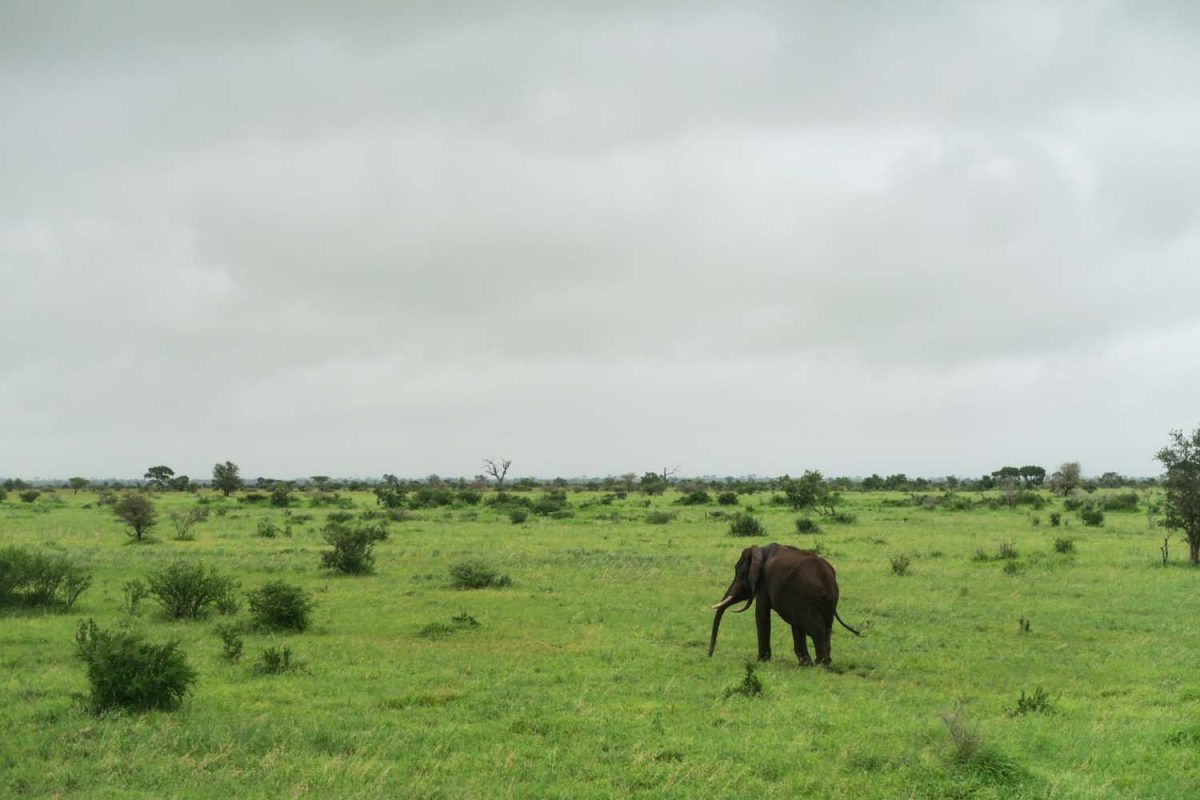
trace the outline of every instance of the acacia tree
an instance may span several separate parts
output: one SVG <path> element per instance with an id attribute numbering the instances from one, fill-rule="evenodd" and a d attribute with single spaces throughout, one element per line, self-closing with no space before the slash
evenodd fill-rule
<path id="1" fill-rule="evenodd" d="M 485 459 L 483 461 L 484 474 L 495 479 L 498 491 L 502 490 L 503 484 L 512 462 L 511 459 L 502 458 L 497 460 Z"/>
<path id="2" fill-rule="evenodd" d="M 239 467 L 230 460 L 222 464 L 214 464 L 212 482 L 214 487 L 221 491 L 226 497 L 242 487 L 243 483 L 239 473 Z"/>
<path id="3" fill-rule="evenodd" d="M 1067 495 L 1081 484 L 1081 466 L 1079 462 L 1067 462 L 1060 465 L 1057 471 L 1050 477 L 1050 488 L 1056 492 Z"/>
<path id="4" fill-rule="evenodd" d="M 1200 427 L 1187 438 L 1180 429 L 1169 432 L 1171 443 L 1159 451 L 1155 457 L 1166 470 L 1162 483 L 1165 492 L 1163 524 L 1169 529 L 1184 531 L 1189 545 L 1191 565 L 1200 565 Z"/>
<path id="5" fill-rule="evenodd" d="M 114 514 L 130 528 L 130 535 L 137 541 L 141 541 L 144 533 L 156 524 L 157 513 L 154 504 L 145 494 L 131 492 L 124 495 L 113 507 Z"/>
<path id="6" fill-rule="evenodd" d="M 74 494 L 77 494 L 79 490 L 87 487 L 90 483 L 89 479 L 82 477 L 73 477 L 69 479 L 68 483 Z"/>
<path id="7" fill-rule="evenodd" d="M 148 468 L 144 476 L 150 489 L 158 491 L 166 490 L 170 485 L 175 473 L 173 469 L 165 465 L 159 465 Z"/>

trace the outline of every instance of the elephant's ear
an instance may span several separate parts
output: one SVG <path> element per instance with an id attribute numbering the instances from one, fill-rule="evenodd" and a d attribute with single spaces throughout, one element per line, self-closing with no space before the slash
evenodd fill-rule
<path id="1" fill-rule="evenodd" d="M 765 558 L 764 549 L 757 546 L 750 547 L 751 553 L 751 561 L 749 569 L 749 580 L 751 596 L 756 598 L 758 583 L 763 571 Z"/>

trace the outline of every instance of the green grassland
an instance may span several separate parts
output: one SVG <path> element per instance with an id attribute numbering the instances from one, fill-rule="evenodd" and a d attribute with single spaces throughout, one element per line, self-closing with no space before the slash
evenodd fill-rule
<path id="1" fill-rule="evenodd" d="M 1195 618 L 1200 572 L 1181 564 L 1161 565 L 1161 534 L 1142 512 L 1108 513 L 1102 528 L 1083 527 L 1074 513 L 1063 513 L 1069 527 L 1049 527 L 1049 513 L 1062 507 L 951 510 L 894 505 L 906 495 L 849 493 L 844 504 L 857 520 L 801 535 L 794 532 L 795 512 L 769 503 L 767 492 L 742 497 L 769 531 L 762 539 L 731 538 L 717 506 L 677 506 L 677 494 L 599 502 L 599 493 L 570 493 L 573 518 L 531 517 L 521 525 L 486 505 L 415 511 L 376 546 L 375 574 L 352 578 L 319 569 L 324 508 L 293 510 L 312 517 L 287 538 L 255 537 L 257 521 L 281 511 L 216 499 L 193 541 L 175 541 L 165 519 L 146 543 L 134 544 L 94 494 L 58 492 L 59 501 L 0 502 L 0 542 L 69 554 L 88 566 L 96 580 L 68 614 L 7 609 L 0 617 L 0 797 L 704 798 L 844 797 L 849 798 L 1182 798 L 1200 796 L 1200 629 Z M 797 669 L 788 628 L 774 619 L 773 661 L 758 668 L 763 694 L 727 696 L 756 652 L 753 614 L 726 614 L 715 655 L 706 656 L 713 603 L 720 600 L 742 547 L 772 541 L 819 548 L 838 570 L 843 619 L 870 627 L 860 639 L 835 626 L 832 669 Z M 318 603 L 310 630 L 292 635 L 246 634 L 246 657 L 239 664 L 223 660 L 214 617 L 196 622 L 166 621 L 151 600 L 134 616 L 124 609 L 122 585 L 182 557 L 217 566 L 249 590 L 280 577 L 310 590 Z M 81 700 L 88 686 L 73 644 L 76 626 L 89 616 L 106 628 L 128 621 L 157 641 L 178 640 L 200 678 L 180 709 L 172 713 L 88 713 Z M 449 587 L 448 567 L 465 556 L 482 556 L 513 579 L 507 588 L 461 591 Z M 281 676 L 256 674 L 250 661 L 268 645 L 288 645 L 304 668 Z M 976 733 L 981 752 L 962 762 L 943 716 L 950 714 Z M 1042 688 L 1050 708 L 1015 714 L 1018 698 Z M 157 495 L 160 511 L 194 505 L 194 494 Z M 994 555 L 1003 542 L 1016 546 L 1017 559 L 976 559 L 977 550 Z M 677 513 L 668 524 L 648 525 L 644 516 L 655 507 Z M 1074 537 L 1075 553 L 1056 553 L 1054 538 Z M 891 558 L 911 558 L 908 575 L 893 575 Z M 450 619 L 463 611 L 481 624 L 458 629 Z M 352 495 L 358 511 L 376 507 L 373 495 Z M 440 636 L 422 634 L 430 623 L 447 623 Z"/>

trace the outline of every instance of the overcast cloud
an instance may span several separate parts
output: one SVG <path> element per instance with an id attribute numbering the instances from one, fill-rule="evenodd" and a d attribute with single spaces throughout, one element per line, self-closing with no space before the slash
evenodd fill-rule
<path id="1" fill-rule="evenodd" d="M 1200 6 L 1190 2 L 1078 3 L 429 4 L 365 3 L 9 3 L 0 3 L 0 476 L 133 476 L 160 462 L 201 478 L 227 458 L 253 476 L 476 474 L 482 457 L 509 456 L 520 475 L 599 475 L 681 464 L 683 474 L 775 474 L 817 468 L 831 474 L 976 475 L 1006 464 L 1082 462 L 1086 473 L 1153 474 L 1168 429 L 1200 425 Z"/>

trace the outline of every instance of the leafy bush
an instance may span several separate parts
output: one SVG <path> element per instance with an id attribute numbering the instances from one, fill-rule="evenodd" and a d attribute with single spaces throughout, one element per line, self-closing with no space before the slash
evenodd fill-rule
<path id="1" fill-rule="evenodd" d="M 1042 687 L 1038 686 L 1033 692 L 1027 695 L 1023 689 L 1015 705 L 1006 710 L 1008 715 L 1013 717 L 1031 713 L 1051 713 L 1053 708 L 1048 695 Z"/>
<path id="2" fill-rule="evenodd" d="M 747 697 L 752 697 L 761 695 L 763 691 L 763 684 L 755 672 L 756 665 L 752 662 L 745 663 L 745 675 L 740 683 L 725 690 L 725 697 L 728 698 L 737 695 Z"/>
<path id="3" fill-rule="evenodd" d="M 156 524 L 157 513 L 153 502 L 145 494 L 130 492 L 122 496 L 113 506 L 113 512 L 129 529 L 128 533 L 137 541 L 141 541 L 145 533 Z"/>
<path id="4" fill-rule="evenodd" d="M 422 637 L 435 639 L 444 638 L 457 632 L 479 627 L 479 622 L 472 616 L 463 611 L 451 618 L 450 623 L 439 622 L 432 622 L 422 627 L 419 632 Z"/>
<path id="5" fill-rule="evenodd" d="M 1075 550 L 1074 539 L 1067 537 L 1055 538 L 1054 545 L 1055 551 L 1062 554 L 1066 554 L 1073 553 Z"/>
<path id="6" fill-rule="evenodd" d="M 275 507 L 282 508 L 286 508 L 291 505 L 292 497 L 290 489 L 286 484 L 276 484 L 272 489 L 270 496 L 270 504 Z"/>
<path id="7" fill-rule="evenodd" d="M 1049 516 L 1049 522 L 1052 527 L 1057 527 L 1061 524 L 1062 518 L 1062 514 L 1059 512 L 1052 512 Z"/>
<path id="8" fill-rule="evenodd" d="M 272 645 L 261 652 L 254 666 L 255 671 L 262 674 L 281 674 L 299 668 L 299 663 L 293 661 L 292 652 L 289 647 L 278 648 Z"/>
<path id="9" fill-rule="evenodd" d="M 22 491 L 17 495 L 24 503 L 33 503 L 41 496 L 41 492 L 37 490 L 28 490 Z"/>
<path id="10" fill-rule="evenodd" d="M 280 534 L 280 528 L 269 518 L 263 518 L 258 520 L 256 527 L 256 535 L 265 538 L 274 538 Z"/>
<path id="11" fill-rule="evenodd" d="M 795 528 L 797 533 L 808 534 L 820 533 L 820 526 L 815 520 L 805 517 L 795 519 Z"/>
<path id="12" fill-rule="evenodd" d="M 833 522 L 839 524 L 854 524 L 857 520 L 857 516 L 848 512 L 836 512 L 828 518 Z"/>
<path id="13" fill-rule="evenodd" d="M 303 631 L 308 627 L 310 614 L 315 603 L 301 587 L 281 581 L 271 581 L 256 590 L 247 593 L 248 602 L 250 613 L 255 625 L 274 630 L 288 630 Z"/>
<path id="14" fill-rule="evenodd" d="M 233 662 L 239 661 L 243 653 L 244 643 L 240 627 L 232 623 L 216 625 L 215 631 L 222 642 L 222 656 L 227 660 Z"/>
<path id="15" fill-rule="evenodd" d="M 0 605 L 19 605 L 53 607 L 66 611 L 70 609 L 79 597 L 91 584 L 92 576 L 65 556 L 32 552 L 16 546 L 8 546 L 0 550 Z"/>
<path id="16" fill-rule="evenodd" d="M 161 571 L 149 574 L 149 593 L 155 597 L 169 617 L 193 619 L 205 617 L 213 608 L 224 614 L 236 613 L 237 608 L 236 591 L 238 584 L 233 578 L 221 575 L 214 567 L 205 567 L 201 564 L 178 560 Z"/>
<path id="17" fill-rule="evenodd" d="M 676 501 L 678 505 L 706 505 L 712 502 L 712 499 L 706 490 L 698 489 L 685 494 Z"/>
<path id="18" fill-rule="evenodd" d="M 500 574 L 497 569 L 481 559 L 472 558 L 458 561 L 450 566 L 451 584 L 454 589 L 478 589 L 490 587 L 503 587 L 511 585 L 511 580 L 508 576 Z"/>
<path id="19" fill-rule="evenodd" d="M 1004 542 L 999 545 L 997 555 L 997 559 L 1002 560 L 1009 560 L 1018 558 L 1019 554 L 1013 543 L 1009 542 Z"/>
<path id="20" fill-rule="evenodd" d="M 123 584 L 123 596 L 126 610 L 131 614 L 136 614 L 141 601 L 150 595 L 149 588 L 140 579 L 133 579 Z"/>
<path id="21" fill-rule="evenodd" d="M 1137 511 L 1139 498 L 1137 493 L 1133 491 L 1129 491 L 1102 495 L 1099 501 L 1104 511 Z"/>
<path id="22" fill-rule="evenodd" d="M 323 530 L 323 538 L 332 549 L 322 552 L 322 565 L 327 568 L 348 574 L 365 574 L 372 571 L 374 558 L 372 552 L 376 537 L 376 529 L 364 526 L 352 526 L 343 521 L 336 521 L 331 514 L 330 519 Z"/>
<path id="23" fill-rule="evenodd" d="M 1026 634 L 1031 633 L 1031 624 L 1029 620 L 1025 618 L 1021 617 L 1018 622 L 1018 627 L 1019 633 Z"/>
<path id="24" fill-rule="evenodd" d="M 646 523 L 654 525 L 661 525 L 670 523 L 675 518 L 675 514 L 669 512 L 658 510 L 647 512 L 645 519 Z"/>
<path id="25" fill-rule="evenodd" d="M 717 504 L 724 506 L 729 506 L 738 505 L 738 496 L 736 492 L 730 491 L 725 491 L 717 495 Z"/>
<path id="26" fill-rule="evenodd" d="M 890 561 L 892 573 L 898 576 L 902 576 L 906 575 L 911 564 L 911 559 L 904 554 L 892 557 Z"/>
<path id="27" fill-rule="evenodd" d="M 1022 572 L 1022 568 L 1019 562 L 1011 560 L 1009 560 L 1004 563 L 1003 571 L 1006 575 L 1013 576 L 1020 574 Z"/>
<path id="28" fill-rule="evenodd" d="M 159 645 L 147 642 L 140 633 L 129 631 L 105 631 L 98 628 L 93 620 L 80 623 L 76 636 L 77 652 L 87 666 L 87 676 L 90 686 L 90 706 L 96 713 L 112 707 L 121 707 L 139 710 L 161 709 L 168 710 L 176 708 L 197 678 L 197 672 L 189 666 L 184 655 L 174 641 Z"/>
<path id="29" fill-rule="evenodd" d="M 736 514 L 731 520 L 729 532 L 731 536 L 739 537 L 762 536 L 767 534 L 762 524 L 754 517 L 747 513 Z"/>
<path id="30" fill-rule="evenodd" d="M 512 510 L 509 515 L 510 522 L 513 524 L 521 524 L 527 521 L 529 514 L 524 510 L 520 509 Z"/>
<path id="31" fill-rule="evenodd" d="M 168 515 L 176 532 L 175 540 L 188 541 L 195 539 L 190 530 L 200 522 L 206 521 L 208 517 L 208 508 L 201 506 L 197 506 L 184 511 L 178 509 L 170 511 Z"/>
<path id="32" fill-rule="evenodd" d="M 1104 512 L 1098 508 L 1090 507 L 1084 507 L 1079 510 L 1079 516 L 1084 525 L 1092 527 L 1098 527 L 1104 524 Z"/>

